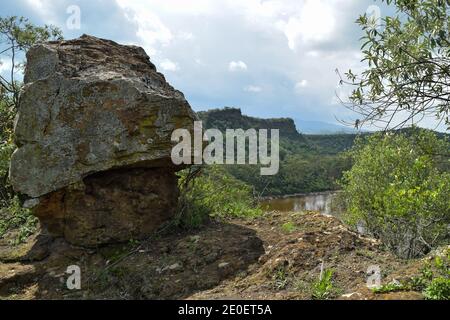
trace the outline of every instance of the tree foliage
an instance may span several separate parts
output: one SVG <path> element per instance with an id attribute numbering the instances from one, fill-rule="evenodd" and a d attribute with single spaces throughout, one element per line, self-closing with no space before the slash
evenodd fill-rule
<path id="1" fill-rule="evenodd" d="M 257 206 L 254 200 L 251 187 L 227 173 L 223 166 L 213 165 L 204 167 L 187 169 L 179 173 L 180 178 L 179 183 L 181 193 L 180 200 L 180 209 L 179 224 L 186 227 L 197 227 L 210 218 L 218 219 L 230 217 L 254 217 L 260 215 L 261 211 Z"/>
<path id="2" fill-rule="evenodd" d="M 421 130 L 407 136 L 403 133 L 377 134 L 369 138 L 366 144 L 358 144 L 351 153 L 354 160 L 354 165 L 351 170 L 345 173 L 342 183 L 343 191 L 341 196 L 347 208 L 346 219 L 352 226 L 361 222 L 368 233 L 382 240 L 386 246 L 400 256 L 406 258 L 413 258 L 425 254 L 440 244 L 448 242 L 450 238 L 448 227 L 450 223 L 450 203 L 447 198 L 450 193 L 450 174 L 447 169 L 450 146 L 448 140 L 438 139 L 434 133 L 427 131 Z"/>
<path id="3" fill-rule="evenodd" d="M 342 77 L 341 84 L 349 84 L 355 87 L 348 101 L 344 102 L 347 107 L 358 113 L 362 118 L 356 121 L 357 127 L 367 124 L 380 125 L 384 128 L 395 128 L 402 127 L 411 122 L 416 123 L 424 117 L 433 116 L 449 125 L 450 79 L 450 1 L 444 0 L 381 0 L 397 8 L 396 15 L 384 17 L 378 27 L 376 21 L 365 14 L 359 17 L 357 21 L 364 31 L 362 51 L 364 57 L 362 61 L 367 63 L 367 68 L 359 75 L 354 73 L 350 70 Z"/>
<path id="4" fill-rule="evenodd" d="M 19 96 L 21 84 L 16 77 L 16 73 L 22 69 L 24 65 L 23 60 L 23 54 L 33 45 L 50 40 L 57 40 L 62 39 L 61 30 L 55 27 L 46 25 L 42 27 L 33 25 L 25 17 L 19 17 L 13 16 L 4 18 L 0 17 L 0 57 L 3 64 L 8 62 L 9 68 L 9 76 L 6 78 L 0 75 L 0 84 L 2 97 L 7 96 L 8 98 L 4 102 L 9 108 L 18 106 Z"/>

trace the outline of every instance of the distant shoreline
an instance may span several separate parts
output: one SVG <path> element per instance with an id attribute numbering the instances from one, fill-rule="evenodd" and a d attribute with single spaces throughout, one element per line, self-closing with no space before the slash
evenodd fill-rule
<path id="1" fill-rule="evenodd" d="M 279 199 L 287 199 L 291 198 L 309 196 L 328 195 L 341 192 L 341 190 L 330 190 L 328 191 L 315 192 L 305 193 L 300 193 L 284 195 L 276 196 L 268 196 L 260 198 L 259 201 L 261 202 Z"/>

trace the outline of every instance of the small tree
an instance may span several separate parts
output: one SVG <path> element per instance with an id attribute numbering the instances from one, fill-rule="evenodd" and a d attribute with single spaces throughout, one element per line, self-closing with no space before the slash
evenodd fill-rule
<path id="1" fill-rule="evenodd" d="M 20 83 L 16 78 L 16 71 L 23 67 L 23 54 L 33 45 L 50 40 L 58 40 L 62 39 L 61 30 L 53 26 L 36 27 L 23 17 L 19 17 L 13 16 L 12 17 L 0 18 L 0 58 L 2 58 L 3 63 L 9 60 L 10 70 L 8 79 L 0 75 L 0 86 L 3 91 L 3 95 L 9 96 L 5 103 L 10 107 L 17 107 L 19 99 Z"/>
<path id="2" fill-rule="evenodd" d="M 368 233 L 382 240 L 385 245 L 399 256 L 405 258 L 415 258 L 427 253 L 438 245 L 448 242 L 450 238 L 449 230 L 450 220 L 450 203 L 447 198 L 450 193 L 450 175 L 447 170 L 438 170 L 439 164 L 445 166 L 448 161 L 449 145 L 448 141 L 438 139 L 435 134 L 423 130 L 419 132 L 415 130 L 412 134 L 401 133 L 377 134 L 371 137 L 364 143 L 360 141 L 351 153 L 354 160 L 354 165 L 352 169 L 344 174 L 342 184 L 343 192 L 341 196 L 347 210 L 345 218 L 352 226 L 361 222 Z"/>
<path id="3" fill-rule="evenodd" d="M 341 79 L 341 84 L 349 84 L 355 87 L 348 101 L 343 102 L 345 106 L 362 116 L 355 122 L 356 127 L 360 127 L 367 123 L 374 125 L 381 125 L 385 128 L 396 128 L 401 127 L 408 123 L 416 123 L 426 116 L 436 116 L 438 120 L 449 125 L 450 85 L 450 2 L 442 0 L 381 0 L 388 4 L 394 4 L 397 10 L 395 15 L 381 20 L 381 26 L 377 27 L 378 23 L 366 15 L 361 16 L 357 21 L 365 33 L 362 39 L 363 62 L 367 62 L 367 69 L 359 75 L 355 74 L 350 70 Z"/>

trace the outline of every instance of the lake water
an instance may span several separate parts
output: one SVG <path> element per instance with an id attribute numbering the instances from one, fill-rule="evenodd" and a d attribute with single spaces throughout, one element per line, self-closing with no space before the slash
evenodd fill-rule
<path id="1" fill-rule="evenodd" d="M 325 192 L 323 193 L 314 193 L 302 195 L 271 199 L 262 201 L 261 204 L 263 209 L 268 211 L 291 212 L 314 211 L 324 214 L 334 216 L 340 219 L 342 218 L 342 209 L 336 202 L 337 192 Z M 356 227 L 359 233 L 366 234 L 366 231 L 362 223 L 358 223 Z"/>
<path id="2" fill-rule="evenodd" d="M 303 195 L 281 198 L 276 198 L 262 201 L 261 204 L 264 209 L 270 211 L 292 212 L 313 211 L 317 211 L 323 214 L 338 216 L 340 211 L 335 202 L 337 192 L 325 192 L 323 193 L 315 193 Z"/>

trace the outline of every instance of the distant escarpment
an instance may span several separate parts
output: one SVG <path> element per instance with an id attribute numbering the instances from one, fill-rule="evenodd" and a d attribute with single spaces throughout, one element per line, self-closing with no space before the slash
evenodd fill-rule
<path id="1" fill-rule="evenodd" d="M 280 136 L 283 138 L 301 139 L 302 135 L 298 132 L 293 119 L 287 118 L 280 118 L 264 119 L 247 116 L 242 114 L 241 109 L 226 107 L 222 109 L 214 109 L 197 113 L 199 117 L 203 122 L 205 128 L 214 128 L 223 131 L 227 129 L 242 129 L 246 130 L 251 128 L 256 129 L 280 129 Z"/>
<path id="2" fill-rule="evenodd" d="M 181 168 L 173 166 L 170 156 L 172 147 L 171 134 L 177 127 L 192 130 L 196 116 L 181 92 L 174 89 L 156 69 L 143 49 L 135 46 L 120 45 L 115 42 L 84 35 L 78 39 L 45 43 L 36 46 L 28 51 L 24 90 L 21 97 L 15 134 L 18 148 L 12 156 L 10 171 L 11 182 L 15 190 L 29 198 L 26 203 L 40 219 L 43 226 L 54 236 L 61 236 L 73 244 L 89 246 L 142 238 L 148 235 L 173 215 L 176 206 L 178 190 L 175 172 Z"/>

